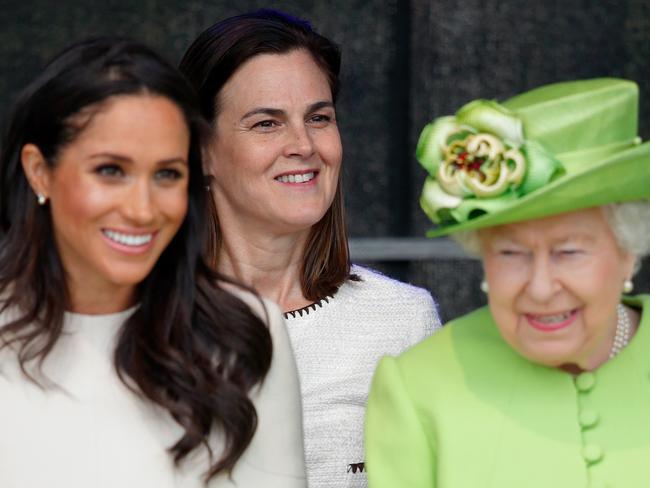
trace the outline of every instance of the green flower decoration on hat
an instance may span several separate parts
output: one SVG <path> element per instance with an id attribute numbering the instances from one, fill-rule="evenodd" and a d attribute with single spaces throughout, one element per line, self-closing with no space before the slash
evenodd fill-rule
<path id="1" fill-rule="evenodd" d="M 426 126 L 420 137 L 416 153 L 419 160 L 431 175 L 426 181 L 421 201 L 422 207 L 434 223 L 462 222 L 470 218 L 473 213 L 484 213 L 496 210 L 518 196 L 525 194 L 548 183 L 556 172 L 561 171 L 562 165 L 540 146 L 525 140 L 522 120 L 506 108 L 493 101 L 477 100 L 462 107 L 454 117 L 443 117 Z"/>
<path id="2" fill-rule="evenodd" d="M 465 105 L 453 116 L 440 117 L 423 128 L 416 150 L 417 159 L 428 172 L 420 201 L 423 210 L 438 227 L 429 235 L 440 235 L 459 230 L 482 227 L 543 216 L 610 202 L 650 197 L 650 159 L 643 160 L 641 153 L 625 158 L 619 169 L 624 172 L 631 163 L 649 177 L 638 191 L 628 196 L 605 190 L 605 185 L 616 181 L 603 181 L 600 189 L 592 183 L 575 187 L 575 199 L 550 200 L 556 187 L 562 189 L 580 175 L 590 175 L 601 163 L 621 157 L 640 144 L 637 134 L 638 87 L 632 82 L 615 79 L 595 79 L 549 85 L 524 93 L 501 104 L 487 100 L 475 100 Z M 648 145 L 644 144 L 643 154 L 648 153 Z M 548 198 L 539 200 L 538 196 L 545 194 Z"/>

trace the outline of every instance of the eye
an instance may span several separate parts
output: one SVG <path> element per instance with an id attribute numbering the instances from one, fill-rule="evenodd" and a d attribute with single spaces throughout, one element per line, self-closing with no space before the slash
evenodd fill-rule
<path id="1" fill-rule="evenodd" d="M 575 256 L 581 254 L 582 254 L 582 250 L 577 248 L 566 248 L 562 249 L 558 249 L 555 253 L 566 257 Z"/>
<path id="2" fill-rule="evenodd" d="M 333 117 L 327 114 L 314 114 L 309 117 L 308 122 L 310 124 L 317 127 L 324 127 L 328 125 L 333 119 Z"/>
<path id="3" fill-rule="evenodd" d="M 310 119 L 311 121 L 316 122 L 328 122 L 332 120 L 331 116 L 323 114 L 314 114 Z"/>
<path id="4" fill-rule="evenodd" d="M 514 257 L 523 255 L 523 252 L 515 249 L 502 249 L 498 251 L 499 256 L 510 257 Z"/>
<path id="5" fill-rule="evenodd" d="M 270 130 L 278 126 L 279 125 L 277 121 L 269 119 L 265 120 L 263 120 L 255 123 L 251 128 L 265 130 Z"/>
<path id="6" fill-rule="evenodd" d="M 184 172 L 181 171 L 175 168 L 164 168 L 156 171 L 155 178 L 158 180 L 169 181 L 173 181 L 178 180 L 184 177 Z"/>
<path id="7" fill-rule="evenodd" d="M 124 172 L 120 165 L 116 164 L 106 163 L 108 164 L 103 164 L 95 167 L 94 172 L 102 177 L 111 178 L 116 178 L 124 176 Z"/>

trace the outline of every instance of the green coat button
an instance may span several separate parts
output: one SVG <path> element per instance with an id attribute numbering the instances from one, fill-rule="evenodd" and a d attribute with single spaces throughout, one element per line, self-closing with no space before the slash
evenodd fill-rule
<path id="1" fill-rule="evenodd" d="M 587 392 L 591 390 L 594 386 L 596 382 L 596 378 L 594 374 L 590 372 L 585 372 L 580 374 L 575 378 L 575 382 L 577 389 L 581 392 Z"/>
<path id="2" fill-rule="evenodd" d="M 604 454 L 602 448 L 595 444 L 589 444 L 583 447 L 583 456 L 585 460 L 588 464 L 598 463 L 602 458 Z"/>
<path id="3" fill-rule="evenodd" d="M 597 424 L 599 420 L 599 416 L 597 412 L 593 410 L 585 410 L 581 412 L 580 411 L 578 420 L 582 428 L 589 428 L 593 427 Z"/>

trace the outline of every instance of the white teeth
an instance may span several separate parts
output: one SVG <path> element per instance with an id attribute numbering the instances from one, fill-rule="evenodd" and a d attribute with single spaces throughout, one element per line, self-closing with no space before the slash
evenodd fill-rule
<path id="1" fill-rule="evenodd" d="M 136 235 L 120 233 L 115 231 L 105 229 L 103 232 L 108 238 L 115 242 L 123 245 L 136 247 L 141 246 L 150 242 L 153 238 L 153 234 L 148 234 Z"/>
<path id="2" fill-rule="evenodd" d="M 566 312 L 561 314 L 547 315 L 542 315 L 534 316 L 535 320 L 542 323 L 548 324 L 561 322 L 568 319 L 571 315 L 571 312 Z"/>
<path id="3" fill-rule="evenodd" d="M 303 174 L 296 174 L 284 175 L 274 178 L 278 181 L 285 183 L 305 183 L 311 180 L 315 177 L 315 172 L 311 172 Z"/>

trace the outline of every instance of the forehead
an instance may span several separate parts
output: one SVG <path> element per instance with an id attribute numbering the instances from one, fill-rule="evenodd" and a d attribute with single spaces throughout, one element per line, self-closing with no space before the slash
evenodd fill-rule
<path id="1" fill-rule="evenodd" d="M 298 49 L 287 53 L 277 54 L 262 54 L 252 57 L 239 67 L 220 91 L 219 96 L 221 104 L 236 103 L 240 104 L 265 105 L 280 105 L 293 101 L 301 101 L 308 98 L 311 103 L 314 99 L 332 101 L 331 91 L 326 73 L 316 62 L 311 54 L 306 49 Z"/>
<path id="2" fill-rule="evenodd" d="M 97 126 L 106 125 L 113 125 L 127 127 L 145 126 L 162 118 L 169 119 L 173 122 L 186 126 L 187 122 L 181 108 L 175 102 L 164 96 L 145 92 L 140 93 L 115 95 L 94 104 L 86 106 L 69 118 L 70 124 L 85 131 L 97 131 Z"/>
<path id="3" fill-rule="evenodd" d="M 79 132 L 61 148 L 60 157 L 64 158 L 73 153 L 75 157 L 104 152 L 109 152 L 137 159 L 141 158 L 152 160 L 186 157 L 190 140 L 190 131 L 183 113 L 176 103 L 163 96 L 144 94 L 120 95 L 112 97 L 79 113 L 77 119 L 71 122 Z"/>
<path id="4" fill-rule="evenodd" d="M 479 237 L 483 243 L 499 240 L 509 240 L 524 244 L 564 241 L 573 239 L 598 240 L 605 237 L 613 239 L 613 234 L 602 208 L 591 208 L 538 219 L 498 226 L 479 231 Z"/>

